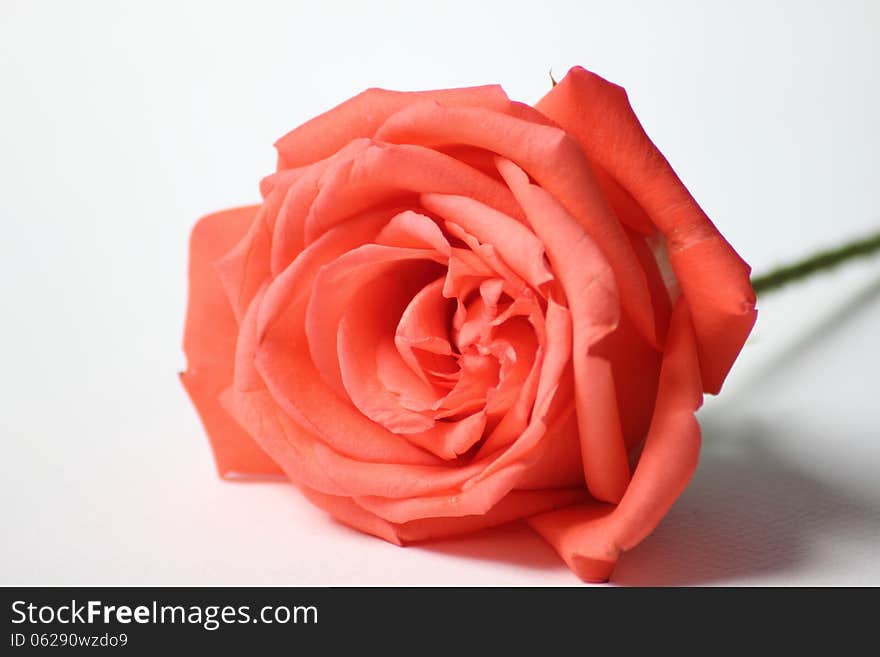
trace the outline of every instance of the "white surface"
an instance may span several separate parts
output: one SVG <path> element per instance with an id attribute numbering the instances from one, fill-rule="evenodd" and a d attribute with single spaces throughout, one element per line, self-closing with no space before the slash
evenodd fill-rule
<path id="1" fill-rule="evenodd" d="M 709 214 L 756 270 L 880 226 L 878 202 L 880 7 L 876 2 L 673 3 L 447 2 L 427 11 L 422 3 L 247 2 L 236 12 L 217 2 L 4 2 L 0 3 L 0 277 L 3 294 L 3 340 L 0 583 L 423 584 L 578 584 L 543 541 L 516 527 L 420 548 L 398 548 L 337 525 L 283 484 L 230 484 L 217 480 L 203 431 L 179 383 L 188 230 L 200 214 L 257 199 L 257 180 L 274 166 L 273 140 L 302 121 L 368 86 L 410 89 L 499 82 L 517 99 L 534 102 L 549 87 L 548 68 L 558 76 L 579 63 L 627 87 L 644 124 Z M 876 373 L 880 370 L 880 258 L 854 266 L 762 302 L 758 326 L 722 394 L 701 412 L 707 448 L 693 483 L 654 536 L 622 559 L 615 582 L 630 584 L 880 584 L 880 416 Z"/>

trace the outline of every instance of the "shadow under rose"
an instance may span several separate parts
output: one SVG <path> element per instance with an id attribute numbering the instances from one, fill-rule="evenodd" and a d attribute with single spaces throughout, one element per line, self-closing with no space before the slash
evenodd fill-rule
<path id="1" fill-rule="evenodd" d="M 708 446 L 689 487 L 655 532 L 640 545 L 623 557 L 613 577 L 616 584 L 646 586 L 709 585 L 743 577 L 758 578 L 763 574 L 778 574 L 793 570 L 829 537 L 842 536 L 870 545 L 880 539 L 880 501 L 861 499 L 818 479 L 764 447 L 759 434 L 753 427 L 751 434 L 738 440 L 733 436 L 722 437 L 728 444 Z"/>
<path id="2" fill-rule="evenodd" d="M 501 526 L 482 530 L 471 534 L 420 543 L 416 547 L 450 556 L 494 562 L 502 562 L 529 569 L 551 572 L 565 573 L 569 569 L 552 548 L 523 522 L 514 522 Z M 572 574 L 573 581 L 577 581 Z"/>
<path id="3" fill-rule="evenodd" d="M 791 571 L 808 558 L 821 539 L 840 534 L 869 546 L 880 539 L 880 502 L 860 499 L 815 478 L 764 447 L 756 427 L 747 436 L 726 436 L 707 448 L 691 484 L 654 533 L 634 549 L 623 555 L 610 583 L 625 586 L 668 586 L 711 585 Z M 470 535 L 420 544 L 420 548 L 458 557 L 508 563 L 553 574 L 553 581 L 559 583 L 558 573 L 568 569 L 548 544 L 520 522 Z"/>

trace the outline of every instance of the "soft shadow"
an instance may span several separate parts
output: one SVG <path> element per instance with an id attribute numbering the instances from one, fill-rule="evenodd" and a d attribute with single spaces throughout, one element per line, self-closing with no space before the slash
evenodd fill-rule
<path id="1" fill-rule="evenodd" d="M 706 449 L 692 483 L 655 532 L 639 546 L 624 555 L 613 576 L 613 582 L 624 585 L 653 586 L 709 585 L 748 577 L 753 581 L 771 573 L 777 576 L 794 570 L 831 536 L 842 536 L 869 545 L 880 539 L 880 501 L 860 499 L 811 475 L 767 449 L 759 427 L 751 427 L 745 436 L 736 437 L 722 430 L 716 431 L 726 443 Z"/>
<path id="2" fill-rule="evenodd" d="M 568 569 L 553 548 L 522 522 L 514 522 L 498 527 L 486 529 L 470 534 L 417 544 L 419 549 L 428 550 L 454 557 L 512 564 L 522 568 L 547 572 L 557 571 L 564 574 Z"/>
<path id="3" fill-rule="evenodd" d="M 762 574 L 791 572 L 809 557 L 820 539 L 833 534 L 876 541 L 880 538 L 880 507 L 877 500 L 862 500 L 815 477 L 767 448 L 773 444 L 773 427 L 745 426 L 729 411 L 716 418 L 703 414 L 701 420 L 705 442 L 700 464 L 689 487 L 651 537 L 622 558 L 613 578 L 617 583 L 639 585 L 671 585 L 708 584 L 745 577 L 758 580 Z M 880 278 L 872 281 L 828 311 L 824 318 L 767 362 L 733 396 L 725 399 L 725 409 L 741 408 L 758 399 L 794 366 L 802 364 L 827 340 L 847 327 L 880 298 Z"/>

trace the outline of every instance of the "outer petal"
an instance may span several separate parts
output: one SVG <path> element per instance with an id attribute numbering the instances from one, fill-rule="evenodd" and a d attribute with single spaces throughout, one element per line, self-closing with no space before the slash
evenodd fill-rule
<path id="1" fill-rule="evenodd" d="M 372 137 L 380 125 L 390 116 L 408 105 L 421 100 L 432 100 L 455 106 L 474 106 L 491 108 L 502 111 L 510 107 L 510 102 L 500 85 L 415 92 L 403 92 L 372 88 L 365 91 L 298 127 L 281 138 L 275 144 L 278 154 L 278 169 L 298 167 L 328 157 L 356 138 Z"/>
<path id="2" fill-rule="evenodd" d="M 220 403 L 220 393 L 232 383 L 236 336 L 238 332 L 237 322 L 221 284 L 214 271 L 214 263 L 243 237 L 252 223 L 258 207 L 250 206 L 228 210 L 204 217 L 195 226 L 191 234 L 189 276 L 189 298 L 184 336 L 184 348 L 188 361 L 188 370 L 181 374 L 181 380 L 198 411 L 212 446 L 217 467 L 221 476 L 281 475 L 280 468 L 227 413 Z"/>
<path id="3" fill-rule="evenodd" d="M 686 486 L 697 464 L 700 444 L 700 431 L 694 413 L 702 402 L 702 384 L 700 378 L 695 336 L 686 299 L 682 298 L 677 302 L 672 318 L 661 373 L 656 407 L 644 449 L 627 491 L 617 507 L 596 503 L 574 507 L 536 516 L 528 523 L 554 546 L 570 567 L 582 578 L 588 581 L 604 581 L 608 578 L 620 553 L 635 546 L 653 530 Z"/>
<path id="4" fill-rule="evenodd" d="M 689 300 L 696 333 L 703 383 L 707 392 L 717 393 L 755 321 L 754 294 L 749 281 L 749 268 L 724 239 L 681 182 L 667 161 L 647 136 L 634 113 L 623 89 L 581 68 L 574 68 L 536 107 L 577 138 L 590 160 L 608 172 L 643 209 L 666 238 L 671 261 L 683 292 Z"/>
<path id="5" fill-rule="evenodd" d="M 270 222 L 277 212 L 284 196 L 284 189 L 276 188 L 269 195 L 256 213 L 245 235 L 226 253 L 214 263 L 214 269 L 225 291 L 236 320 L 240 323 L 251 301 L 257 292 L 270 276 L 269 259 L 271 244 Z"/>
<path id="6" fill-rule="evenodd" d="M 582 489 L 557 489 L 526 491 L 514 491 L 509 494 L 485 514 L 451 517 L 421 519 L 400 524 L 390 522 L 363 508 L 350 498 L 325 494 L 301 485 L 302 493 L 314 504 L 345 524 L 398 545 L 452 536 L 503 524 L 538 513 L 572 504 L 582 500 L 585 494 Z"/>

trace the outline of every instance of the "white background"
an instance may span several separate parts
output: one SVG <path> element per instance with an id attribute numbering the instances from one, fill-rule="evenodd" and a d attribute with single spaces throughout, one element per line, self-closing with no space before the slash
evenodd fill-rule
<path id="1" fill-rule="evenodd" d="M 405 550 L 346 529 L 305 503 L 287 484 L 229 484 L 218 480 L 200 424 L 176 377 L 185 364 L 180 345 L 184 313 L 188 230 L 199 215 L 258 199 L 257 181 L 274 167 L 273 140 L 305 120 L 368 86 L 414 89 L 501 82 L 513 98 L 535 102 L 549 87 L 548 69 L 559 77 L 579 63 L 625 86 L 646 128 L 715 222 L 756 270 L 880 227 L 880 149 L 880 2 L 442 2 L 242 2 L 89 2 L 0 1 L 0 257 L 2 363 L 0 425 L 0 584 L 579 584 L 549 547 L 519 526 Z M 614 581 L 623 584 L 880 584 L 880 415 L 877 374 L 880 369 L 880 258 L 853 265 L 760 302 L 760 321 L 721 397 L 709 400 L 701 413 L 706 449 L 693 483 L 653 537 L 623 558 Z"/>

